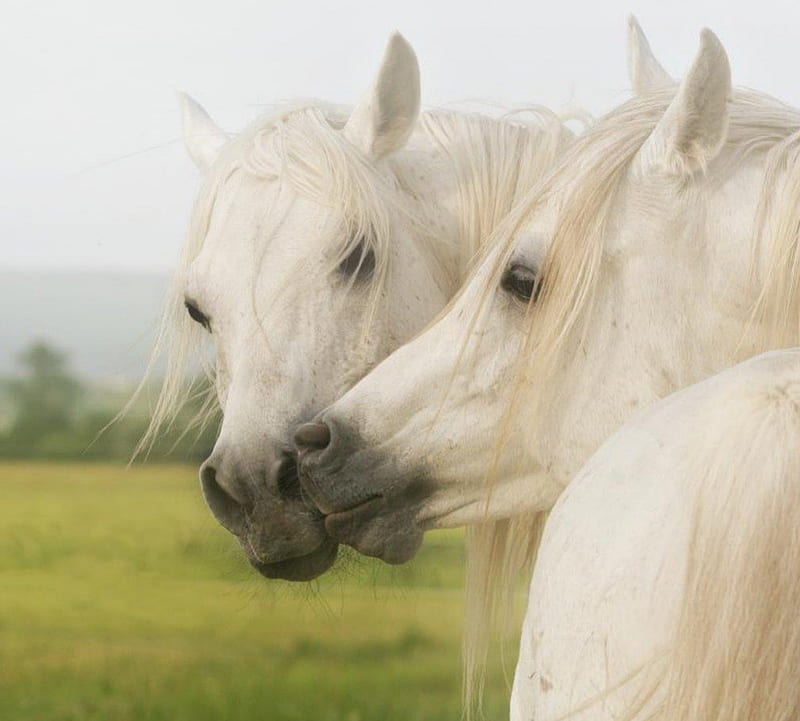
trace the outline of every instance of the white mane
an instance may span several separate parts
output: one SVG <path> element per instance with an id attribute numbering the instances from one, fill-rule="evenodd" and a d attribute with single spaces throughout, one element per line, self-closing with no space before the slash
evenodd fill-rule
<path id="1" fill-rule="evenodd" d="M 506 245 L 484 287 L 484 304 L 492 298 L 517 236 L 535 210 L 558 195 L 561 200 L 555 229 L 542 270 L 543 286 L 537 302 L 529 309 L 526 334 L 517 374 L 517 388 L 497 442 L 497 458 L 503 451 L 504 433 L 513 414 L 523 414 L 529 425 L 553 414 L 542 409 L 558 407 L 558 394 L 564 392 L 559 376 L 572 360 L 565 355 L 573 339 L 581 339 L 591 320 L 595 292 L 603 272 L 607 230 L 617 193 L 626 178 L 632 161 L 663 115 L 674 95 L 674 87 L 632 99 L 600 120 L 568 149 L 563 161 L 501 228 L 498 242 Z M 747 353 L 800 344 L 800 115 L 797 111 L 753 91 L 738 90 L 730 106 L 730 123 L 725 150 L 706 168 L 706 178 L 729 177 L 743 158 L 759 153 L 766 154 L 760 208 L 753 230 L 753 336 L 748 339 Z M 494 625 L 486 619 L 511 619 L 511 605 L 522 574 L 527 581 L 538 545 L 544 514 L 480 523 L 468 531 L 467 626 L 465 641 L 465 693 L 468 704 L 480 698 L 488 647 Z M 768 259 L 762 267 L 754 261 L 762 256 Z"/>
<path id="2" fill-rule="evenodd" d="M 753 360 L 766 366 L 764 372 L 750 375 L 744 393 L 720 393 L 698 411 L 697 427 L 705 430 L 691 439 L 681 476 L 696 496 L 690 530 L 688 565 L 676 636 L 667 654 L 648 669 L 654 685 L 642 687 L 644 694 L 664 694 L 658 712 L 658 718 L 711 721 L 740 721 L 746 719 L 796 719 L 800 710 L 796 675 L 800 661 L 800 627 L 797 622 L 797 601 L 800 596 L 800 535 L 797 530 L 797 514 L 800 507 L 800 455 L 796 452 L 800 430 L 800 395 L 795 376 L 784 377 L 775 367 L 797 353 L 796 349 L 787 354 L 769 354 Z"/>

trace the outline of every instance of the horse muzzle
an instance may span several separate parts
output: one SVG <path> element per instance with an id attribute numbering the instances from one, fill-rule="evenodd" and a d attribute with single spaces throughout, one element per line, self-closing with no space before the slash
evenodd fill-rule
<path id="1" fill-rule="evenodd" d="M 292 580 L 308 580 L 321 574 L 331 566 L 336 557 L 337 543 L 326 534 L 323 515 L 305 500 L 297 476 L 297 466 L 293 454 L 283 453 L 277 459 L 260 464 L 236 462 L 232 453 L 216 447 L 210 458 L 201 467 L 200 480 L 206 502 L 216 519 L 237 538 L 252 565 L 265 577 Z"/>
<path id="2" fill-rule="evenodd" d="M 299 425 L 294 438 L 297 447 L 300 482 L 305 494 L 323 514 L 326 533 L 333 539 L 351 546 L 363 554 L 380 558 L 390 564 L 404 563 L 414 556 L 421 543 L 423 534 L 415 519 L 427 492 L 420 492 L 421 484 L 400 471 L 389 458 L 368 448 L 356 432 L 328 419 Z"/>

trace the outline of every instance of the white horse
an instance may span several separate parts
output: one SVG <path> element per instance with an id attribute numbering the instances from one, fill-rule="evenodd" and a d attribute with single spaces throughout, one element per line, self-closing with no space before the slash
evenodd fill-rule
<path id="1" fill-rule="evenodd" d="M 297 481 L 292 442 L 293 428 L 332 402 L 379 361 L 429 322 L 460 286 L 484 240 L 524 193 L 551 167 L 573 135 L 551 111 L 532 110 L 533 120 L 495 119 L 453 112 L 420 112 L 419 68 L 412 48 L 398 33 L 390 38 L 374 84 L 352 112 L 313 102 L 262 118 L 234 139 L 221 132 L 197 103 L 185 96 L 183 107 L 186 146 L 205 176 L 166 313 L 157 353 L 166 347 L 168 367 L 145 447 L 193 391 L 186 379 L 197 370 L 196 355 L 209 333 L 216 357 L 209 371 L 224 418 L 215 448 L 201 470 L 202 490 L 215 517 L 238 538 L 254 566 L 265 575 L 303 581 L 321 573 L 333 562 L 338 544 L 325 533 L 321 514 L 304 501 Z"/>
<path id="2" fill-rule="evenodd" d="M 325 516 L 329 534 L 365 553 L 403 562 L 413 555 L 426 528 L 472 524 L 466 646 L 468 678 L 481 663 L 496 598 L 530 561 L 537 545 L 540 512 L 549 511 L 571 477 L 608 436 L 636 410 L 760 350 L 800 344 L 800 201 L 800 113 L 776 101 L 751 91 L 731 91 L 728 59 L 716 36 L 704 30 L 697 57 L 678 87 L 662 72 L 652 74 L 656 86 L 608 114 L 573 144 L 561 165 L 504 227 L 505 242 L 498 243 L 447 311 L 434 325 L 389 358 L 316 419 L 330 439 L 326 445 L 301 449 L 301 481 Z"/>
<path id="3" fill-rule="evenodd" d="M 800 349 L 765 353 L 665 399 L 638 415 L 601 446 L 563 493 L 547 521 L 534 572 L 515 680 L 512 718 L 518 721 L 661 719 L 672 721 L 796 721 L 800 716 L 800 437 Z"/>

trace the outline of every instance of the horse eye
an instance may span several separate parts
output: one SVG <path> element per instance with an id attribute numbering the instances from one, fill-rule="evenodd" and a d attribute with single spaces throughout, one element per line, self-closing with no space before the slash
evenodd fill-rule
<path id="1" fill-rule="evenodd" d="M 539 294 L 541 283 L 535 270 L 522 265 L 516 264 L 506 269 L 501 280 L 501 287 L 518 299 L 526 303 L 533 301 L 535 302 Z"/>
<path id="2" fill-rule="evenodd" d="M 196 322 L 203 326 L 206 330 L 210 331 L 210 322 L 208 317 L 193 303 L 188 300 L 184 303 L 190 317 Z"/>
<path id="3" fill-rule="evenodd" d="M 368 244 L 366 238 L 361 238 L 348 255 L 339 263 L 339 272 L 348 277 L 360 280 L 368 280 L 374 273 L 376 262 L 374 250 Z"/>

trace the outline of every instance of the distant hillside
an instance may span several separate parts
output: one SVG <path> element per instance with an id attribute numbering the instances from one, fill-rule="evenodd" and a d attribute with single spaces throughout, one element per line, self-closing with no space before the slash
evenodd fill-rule
<path id="1" fill-rule="evenodd" d="M 73 370 L 89 381 L 129 383 L 140 377 L 148 359 L 168 281 L 167 276 L 155 274 L 126 274 L 118 272 L 40 272 L 0 271 L 0 376 L 16 372 L 15 359 L 19 352 L 34 339 L 43 339 L 68 353 Z"/>

